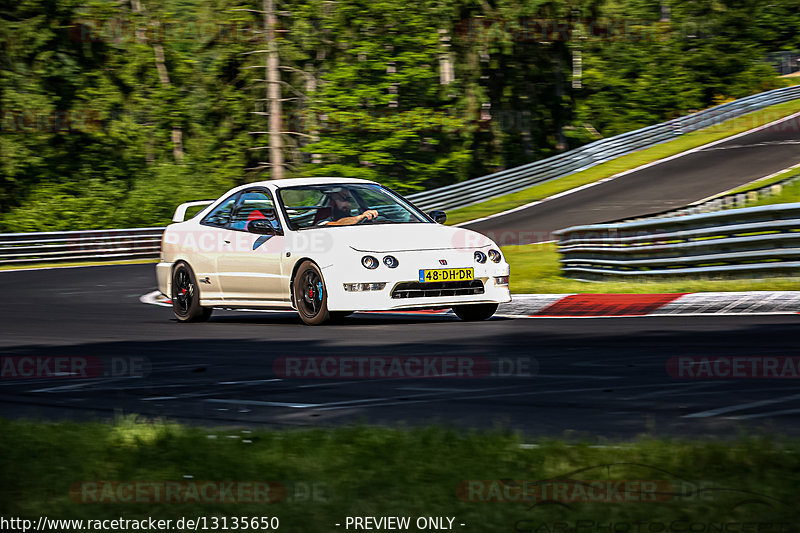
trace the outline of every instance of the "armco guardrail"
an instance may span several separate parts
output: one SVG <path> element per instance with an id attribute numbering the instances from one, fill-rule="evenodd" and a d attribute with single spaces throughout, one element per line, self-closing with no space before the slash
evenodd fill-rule
<path id="1" fill-rule="evenodd" d="M 0 265 L 7 265 L 33 263 L 52 263 L 76 261 L 98 261 L 159 258 L 163 227 L 152 228 L 122 229 L 75 231 L 56 232 L 10 233 L 0 234 Z"/>
<path id="2" fill-rule="evenodd" d="M 409 195 L 409 199 L 422 209 L 453 209 L 481 202 L 494 197 L 519 191 L 533 185 L 574 173 L 637 150 L 670 140 L 680 135 L 720 123 L 730 119 L 768 106 L 800 98 L 800 86 L 792 86 L 750 96 L 656 125 L 600 140 L 556 156 L 444 187 Z"/>
<path id="3" fill-rule="evenodd" d="M 711 277 L 736 275 L 754 277 L 770 275 L 800 275 L 800 202 L 729 210 L 670 218 L 659 218 L 624 223 L 577 226 L 557 231 L 559 252 L 563 255 L 561 261 L 562 271 L 566 277 L 587 280 L 597 280 L 637 277 L 643 278 L 680 276 Z"/>

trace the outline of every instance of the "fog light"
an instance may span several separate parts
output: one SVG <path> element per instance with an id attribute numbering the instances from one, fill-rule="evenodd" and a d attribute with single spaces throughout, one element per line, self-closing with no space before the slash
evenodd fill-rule
<path id="1" fill-rule="evenodd" d="M 361 261 L 363 266 L 368 269 L 374 269 L 379 266 L 379 262 L 375 257 L 367 255 L 363 257 Z"/>
<path id="2" fill-rule="evenodd" d="M 495 285 L 508 285 L 509 283 L 509 276 L 496 276 L 494 277 L 495 281 Z"/>
<path id="3" fill-rule="evenodd" d="M 383 258 L 383 261 L 386 266 L 390 268 L 395 268 L 399 265 L 399 261 L 393 256 L 389 255 Z"/>
<path id="4" fill-rule="evenodd" d="M 488 250 L 488 255 L 491 260 L 496 263 L 499 263 L 502 258 L 502 257 L 499 251 L 492 249 Z"/>
<path id="5" fill-rule="evenodd" d="M 348 292 L 359 292 L 368 291 L 383 290 L 387 284 L 384 282 L 380 283 L 343 283 L 344 290 Z"/>
<path id="6" fill-rule="evenodd" d="M 482 264 L 486 262 L 487 257 L 484 253 L 480 251 L 475 251 L 474 256 L 475 261 Z"/>

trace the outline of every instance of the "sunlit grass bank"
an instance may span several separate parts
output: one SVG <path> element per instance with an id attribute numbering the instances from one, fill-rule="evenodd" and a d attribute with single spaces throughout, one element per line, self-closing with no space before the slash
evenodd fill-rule
<path id="1" fill-rule="evenodd" d="M 505 246 L 502 250 L 511 267 L 511 290 L 515 293 L 662 293 L 773 290 L 800 290 L 800 278 L 724 279 L 680 279 L 659 281 L 647 280 L 628 280 L 608 282 L 585 282 L 564 278 L 561 274 L 556 243 L 544 243 L 519 246 Z"/>
<path id="2" fill-rule="evenodd" d="M 577 531 L 574 524 L 640 523 L 641 531 L 670 531 L 658 525 L 680 522 L 706 525 L 702 531 L 716 531 L 709 524 L 735 524 L 718 531 L 744 531 L 742 523 L 773 524 L 767 531 L 789 531 L 796 518 L 796 481 L 790 473 L 800 471 L 800 442 L 771 438 L 743 438 L 729 442 L 697 442 L 644 439 L 605 447 L 551 440 L 524 445 L 520 437 L 507 433 L 460 432 L 439 428 L 401 429 L 358 427 L 327 430 L 275 430 L 207 429 L 127 421 L 109 424 L 89 423 L 36 423 L 0 420 L 0 516 L 29 518 L 106 519 L 151 517 L 161 519 L 227 517 L 229 529 L 234 517 L 278 517 L 281 531 L 324 532 L 344 530 L 347 516 L 453 517 L 455 531 Z M 218 503 L 213 491 L 195 493 L 188 487 L 223 481 L 243 486 L 251 482 L 269 483 L 273 499 L 254 503 Z M 132 501 L 124 501 L 128 487 L 144 488 L 161 483 L 182 487 L 170 495 L 161 493 L 159 503 L 135 503 L 139 496 L 155 499 L 152 492 L 129 493 Z M 569 523 L 573 529 L 553 529 L 556 523 Z M 115 487 L 111 489 L 92 492 L 96 486 Z"/>

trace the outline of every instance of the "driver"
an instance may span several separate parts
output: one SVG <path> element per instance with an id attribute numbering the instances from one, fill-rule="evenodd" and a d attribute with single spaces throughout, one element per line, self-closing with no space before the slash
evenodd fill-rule
<path id="1" fill-rule="evenodd" d="M 344 189 L 340 189 L 328 193 L 330 201 L 330 216 L 317 223 L 320 225 L 353 225 L 365 220 L 374 220 L 378 215 L 377 210 L 369 209 L 360 214 L 355 216 L 351 216 L 351 197 L 349 191 Z"/>

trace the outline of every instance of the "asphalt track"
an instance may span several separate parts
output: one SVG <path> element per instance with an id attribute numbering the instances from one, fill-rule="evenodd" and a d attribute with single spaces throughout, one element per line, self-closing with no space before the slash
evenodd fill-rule
<path id="1" fill-rule="evenodd" d="M 553 231 L 575 225 L 599 223 L 658 212 L 684 206 L 794 165 L 800 163 L 800 115 L 780 121 L 773 126 L 728 140 L 714 145 L 575 192 L 516 211 L 463 226 L 486 234 L 501 245 L 524 244 L 551 240 Z"/>
<path id="2" fill-rule="evenodd" d="M 571 438 L 629 438 L 640 434 L 724 438 L 744 432 L 800 433 L 800 384 L 797 379 L 678 379 L 669 375 L 669 359 L 679 356 L 800 356 L 797 339 L 800 316 L 668 317 L 588 319 L 495 319 L 480 323 L 464 323 L 447 316 L 359 315 L 329 327 L 307 327 L 292 313 L 216 312 L 210 323 L 181 325 L 173 320 L 169 309 L 140 303 L 139 297 L 155 288 L 154 265 L 131 265 L 0 273 L 0 290 L 4 296 L 0 312 L 0 357 L 20 356 L 97 358 L 105 364 L 103 373 L 92 379 L 64 377 L 0 378 L 0 417 L 102 419 L 128 414 L 173 418 L 191 423 L 228 426 L 328 426 L 365 422 L 407 427 L 435 423 L 464 428 L 510 428 L 530 435 L 565 436 Z M 512 375 L 477 375 L 473 377 L 414 377 L 372 378 L 341 376 L 333 379 L 287 378 L 275 373 L 275 362 L 283 356 L 469 357 L 488 361 L 495 373 L 521 361 L 529 369 Z M 143 362 L 142 371 L 106 375 L 111 361 Z"/>

